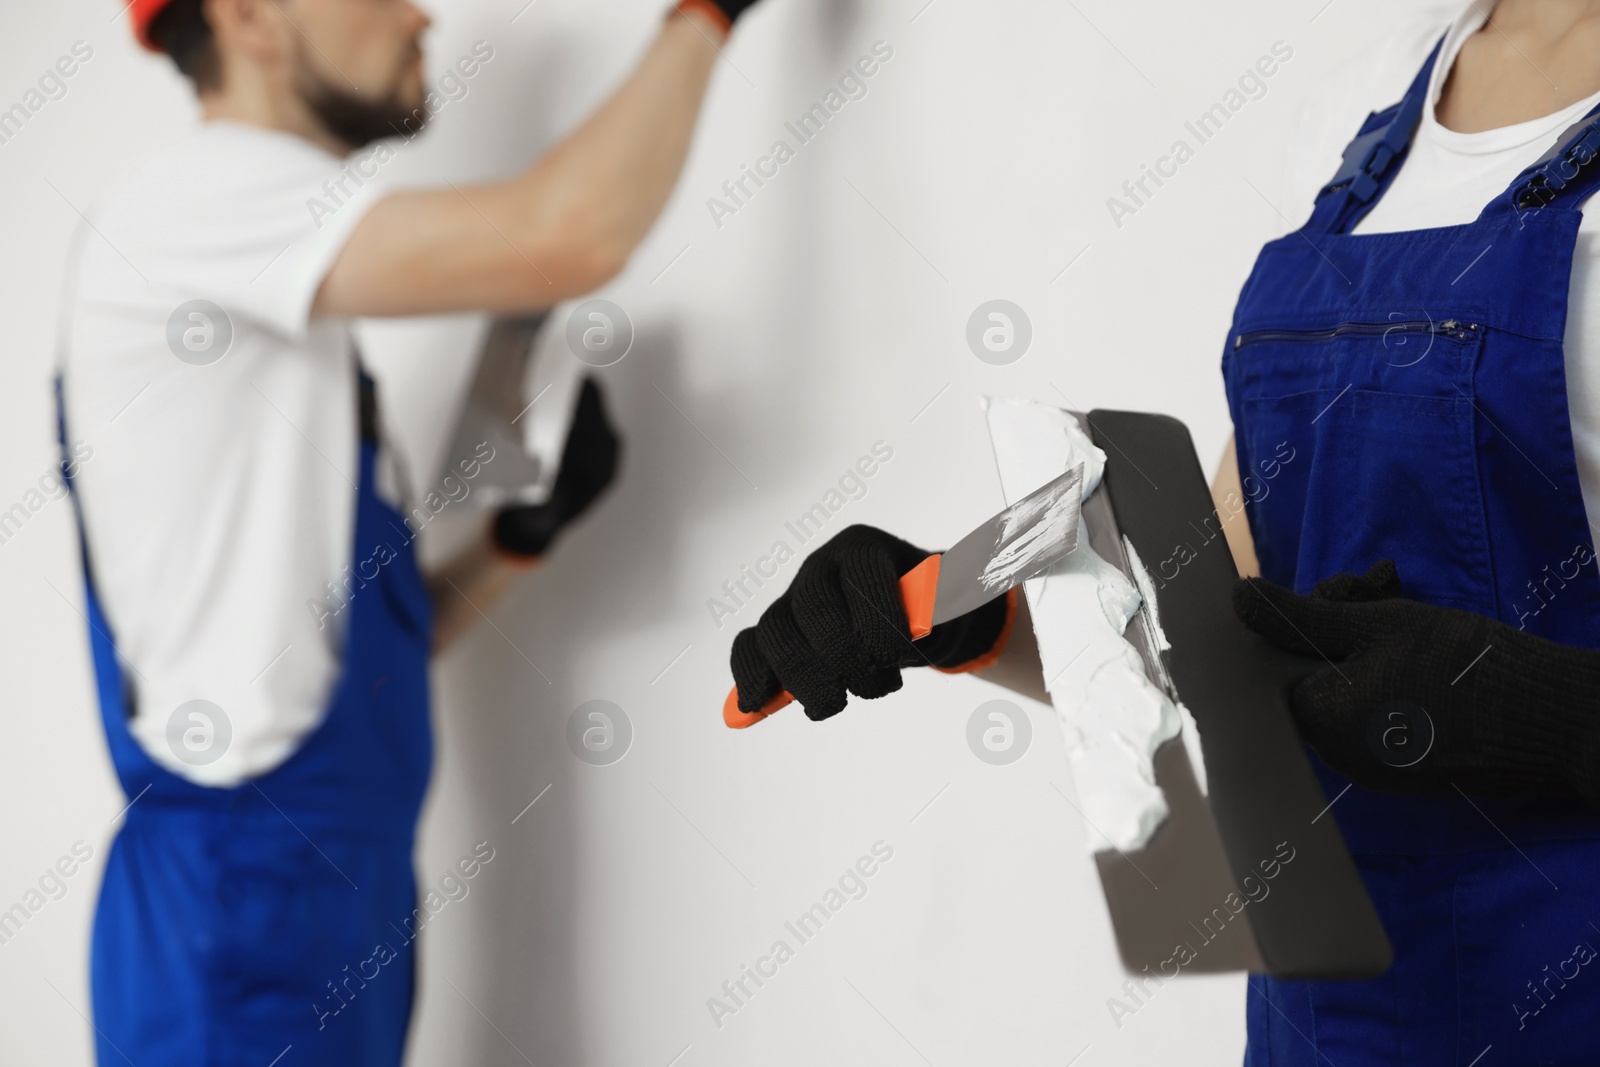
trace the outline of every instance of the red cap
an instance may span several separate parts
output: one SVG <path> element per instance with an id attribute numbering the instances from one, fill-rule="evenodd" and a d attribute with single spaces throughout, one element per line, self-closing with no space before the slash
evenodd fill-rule
<path id="1" fill-rule="evenodd" d="M 137 40 L 144 47 L 152 51 L 161 51 L 152 41 L 148 34 L 150 24 L 159 13 L 169 6 L 172 0 L 133 0 L 130 5 L 133 30 Z"/>

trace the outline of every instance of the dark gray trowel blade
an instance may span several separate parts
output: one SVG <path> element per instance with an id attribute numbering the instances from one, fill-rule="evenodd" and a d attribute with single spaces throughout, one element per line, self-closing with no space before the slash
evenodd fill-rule
<path id="1" fill-rule="evenodd" d="M 1237 575 L 1206 480 L 1186 427 L 1168 416 L 1096 410 L 1076 418 L 1108 456 L 1102 486 L 1083 506 L 1084 535 L 1098 554 L 1133 577 L 1126 546 L 1132 545 L 1151 577 L 1168 649 L 1159 648 L 1143 608 L 1126 633 L 1144 658 L 1148 676 L 1191 711 L 1199 727 L 1207 775 L 1207 793 L 1201 792 L 1180 736 L 1166 743 L 1154 755 L 1155 776 L 1171 812 L 1146 847 L 1131 853 L 1103 852 L 1095 855 L 1124 964 L 1130 972 L 1163 974 L 1249 970 L 1302 978 L 1369 977 L 1388 969 L 1392 950 L 1292 723 L 1287 697 L 1292 684 L 1318 665 L 1273 648 L 1246 629 L 1231 611 L 1231 592 Z"/>
<path id="2" fill-rule="evenodd" d="M 969 612 L 1048 569 L 1075 549 L 1078 543 L 1084 468 L 1080 464 L 1010 505 L 944 552 L 940 564 L 932 622 L 936 625 Z"/>
<path id="3" fill-rule="evenodd" d="M 484 465 L 474 485 L 474 502 L 483 507 L 497 507 L 514 503 L 539 501 L 538 487 L 550 477 L 526 451 L 515 423 L 522 396 L 522 378 L 528 356 L 547 314 L 542 312 L 533 315 L 496 318 L 483 343 L 476 370 L 446 453 L 446 470 L 469 469 L 458 465 L 465 463 L 476 465 L 483 445 L 493 448 L 494 462 Z"/>

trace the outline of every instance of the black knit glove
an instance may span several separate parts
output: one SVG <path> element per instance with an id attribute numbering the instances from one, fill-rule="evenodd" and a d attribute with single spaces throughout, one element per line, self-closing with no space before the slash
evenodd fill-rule
<path id="1" fill-rule="evenodd" d="M 1241 579 L 1234 591 L 1234 610 L 1247 625 L 1286 650 L 1328 661 L 1293 690 L 1293 710 L 1301 733 L 1329 765 L 1366 787 L 1399 793 L 1465 793 L 1492 796 L 1557 796 L 1600 804 L 1600 653 L 1540 639 L 1483 615 L 1403 599 L 1394 562 L 1384 560 L 1360 578 L 1346 573 L 1324 581 L 1306 598 L 1262 579 Z"/>
<path id="2" fill-rule="evenodd" d="M 848 692 L 867 699 L 881 697 L 902 688 L 901 667 L 924 665 L 957 670 L 991 651 L 1004 633 L 1010 607 L 1004 595 L 969 613 L 935 626 L 927 636 L 913 643 L 897 580 L 931 554 L 883 531 L 858 524 L 844 530 L 816 550 L 801 565 L 789 589 L 764 612 L 758 624 L 736 635 L 730 658 L 741 710 L 754 713 L 781 690 L 787 688 L 812 720 L 826 719 L 844 709 Z"/>
<path id="3" fill-rule="evenodd" d="M 740 15 L 749 8 L 753 6 L 756 0 L 713 0 L 716 6 L 723 11 L 731 23 L 737 20 Z"/>
<path id="4" fill-rule="evenodd" d="M 508 506 L 496 515 L 491 532 L 497 547 L 514 557 L 529 559 L 543 555 L 561 530 L 585 512 L 614 480 L 622 445 L 607 417 L 602 395 L 593 377 L 583 383 L 563 451 L 561 465 L 548 500 L 542 504 Z"/>

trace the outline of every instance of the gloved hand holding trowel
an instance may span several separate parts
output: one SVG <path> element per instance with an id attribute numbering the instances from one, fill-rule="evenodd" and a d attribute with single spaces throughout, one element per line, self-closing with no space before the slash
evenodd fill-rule
<path id="1" fill-rule="evenodd" d="M 1293 710 L 1302 735 L 1330 765 L 1368 788 L 1398 793 L 1565 797 L 1600 806 L 1600 652 L 1550 642 L 1483 615 L 1407 599 L 1393 561 L 1382 561 L 1361 577 L 1341 573 L 1302 596 L 1259 578 L 1241 580 L 1235 592 L 1235 609 L 1250 627 L 1284 649 L 1326 661 L 1294 689 Z"/>
<path id="2" fill-rule="evenodd" d="M 446 469 L 478 470 L 474 500 L 489 511 L 483 539 L 491 551 L 465 554 L 434 577 L 434 584 L 472 603 L 498 597 L 518 575 L 545 560 L 557 537 L 591 508 L 615 479 L 624 447 L 606 412 L 604 395 L 596 377 L 580 375 L 568 352 L 544 350 L 555 344 L 546 314 L 530 318 L 507 317 L 492 322 L 447 453 Z M 473 614 L 458 612 L 441 616 L 435 623 L 435 647 L 445 648 L 473 622 Z"/>
<path id="3" fill-rule="evenodd" d="M 535 504 L 515 504 L 504 507 L 492 519 L 491 541 L 507 561 L 527 565 L 535 563 L 549 551 L 558 534 L 587 510 L 613 481 L 620 461 L 622 443 L 608 419 L 601 390 L 593 377 L 583 381 L 552 488 L 546 500 Z"/>

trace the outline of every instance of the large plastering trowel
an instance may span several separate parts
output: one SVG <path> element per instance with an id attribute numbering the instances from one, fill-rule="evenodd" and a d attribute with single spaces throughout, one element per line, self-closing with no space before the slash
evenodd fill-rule
<path id="1" fill-rule="evenodd" d="M 481 507 L 542 503 L 548 498 L 558 472 L 585 366 L 565 349 L 563 331 L 550 327 L 551 315 L 543 312 L 525 316 L 506 316 L 492 320 L 446 454 L 446 470 L 465 469 L 483 456 L 485 444 L 493 449 L 493 459 L 483 465 L 472 498 Z"/>
<path id="2" fill-rule="evenodd" d="M 1208 484 L 1187 429 L 1179 420 L 1159 415 L 1099 410 L 1072 416 L 1106 456 L 1102 484 L 1082 505 L 1082 535 L 1098 555 L 1137 581 L 1146 600 L 1123 635 L 1137 649 L 1148 679 L 1192 714 L 1203 750 L 1203 775 L 1197 774 L 1181 736 L 1162 743 L 1152 758 L 1155 783 L 1164 795 L 1168 814 L 1140 848 L 1108 849 L 1094 853 L 1124 966 L 1131 972 L 1170 977 L 1183 973 L 1251 971 L 1301 978 L 1368 977 L 1387 971 L 1393 952 L 1344 841 L 1291 719 L 1287 697 L 1293 685 L 1321 664 L 1277 650 L 1238 621 L 1230 604 L 1237 573 Z"/>

